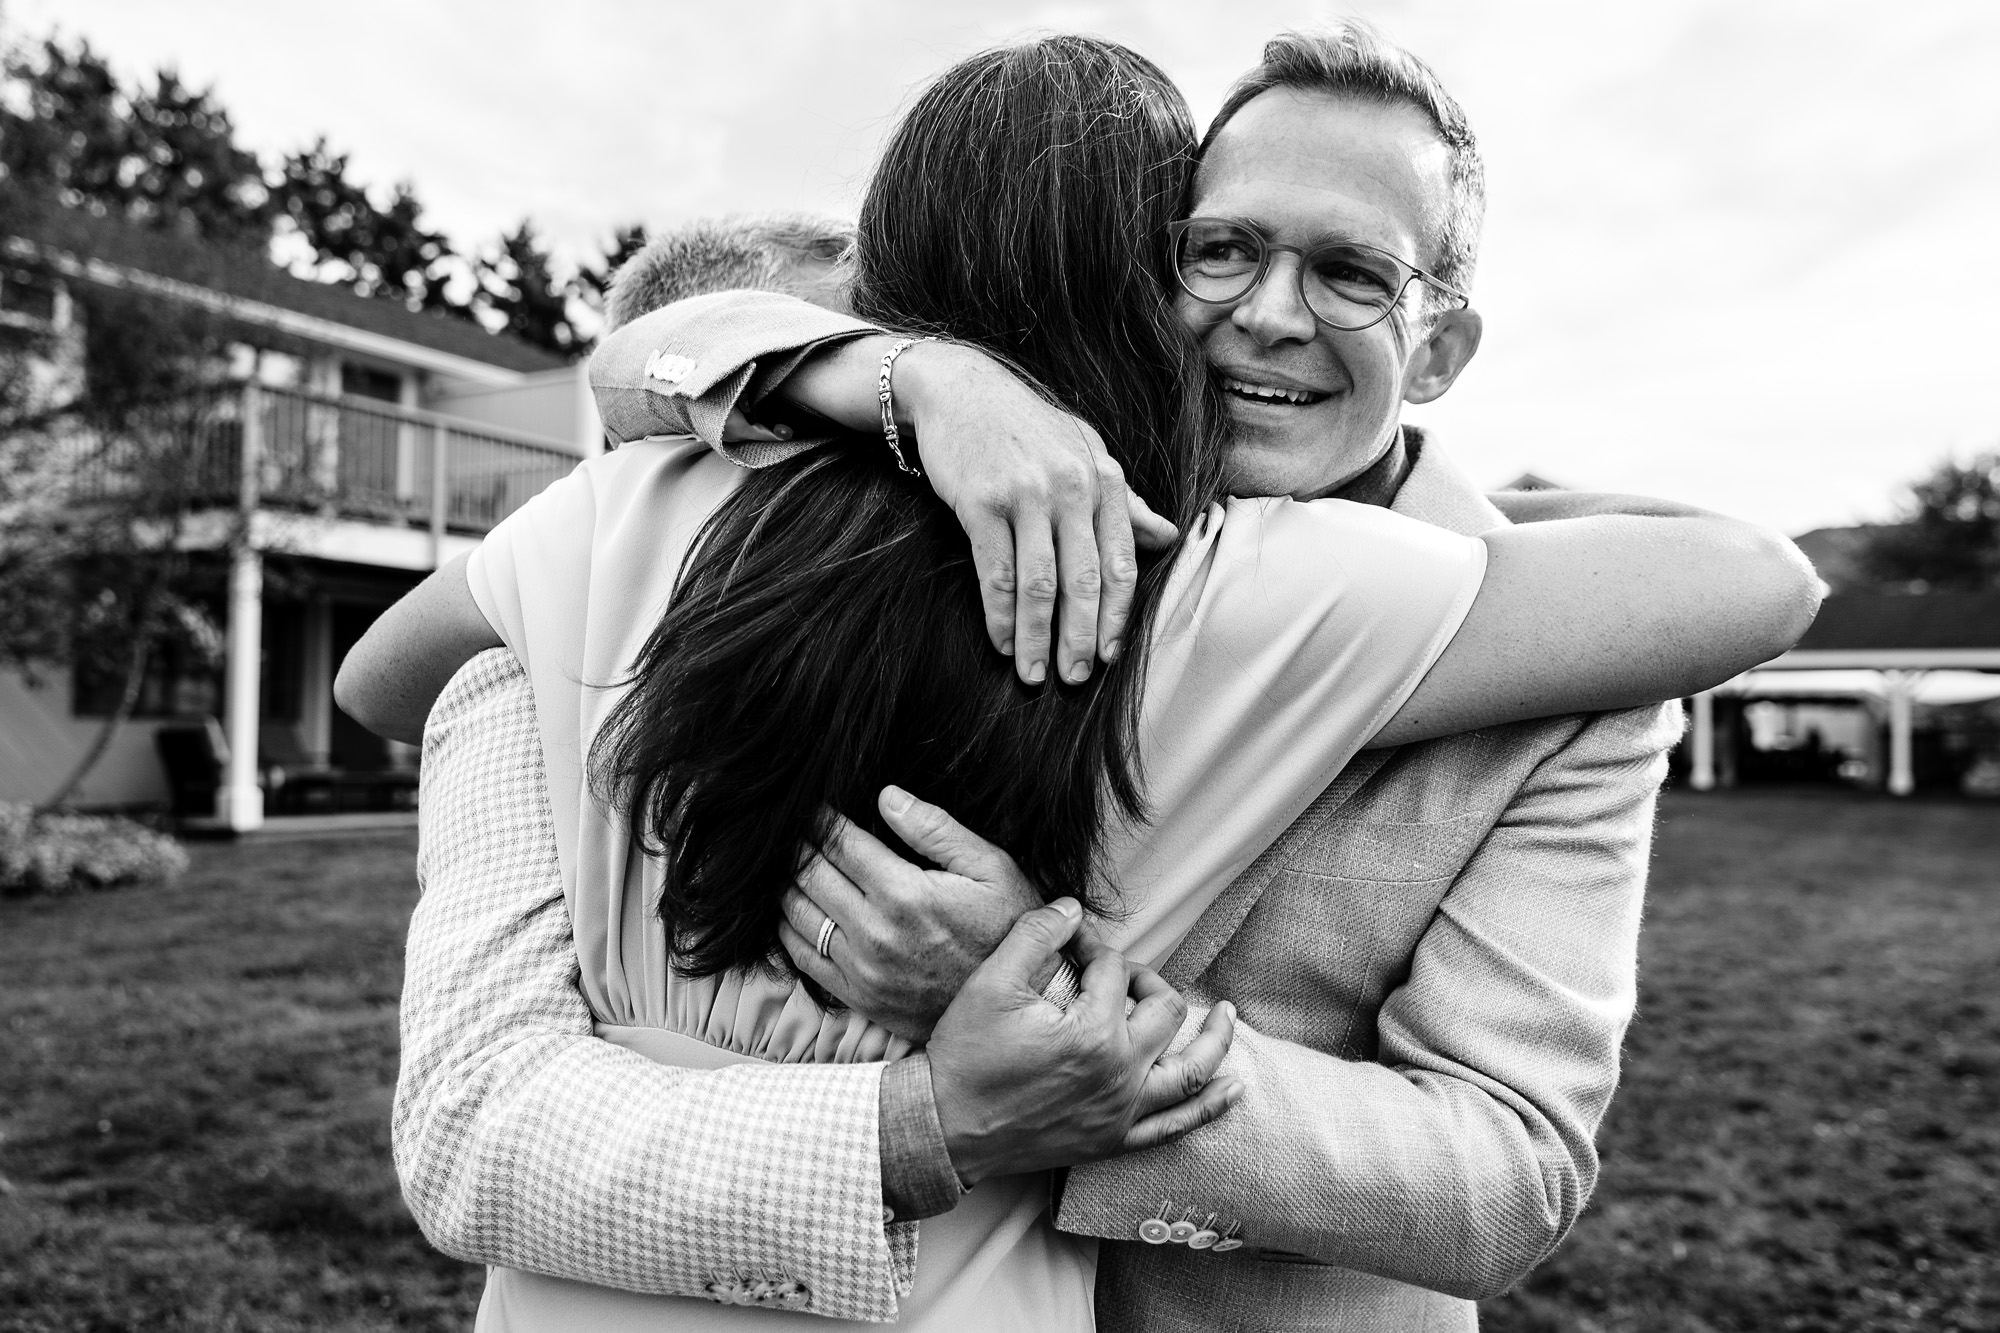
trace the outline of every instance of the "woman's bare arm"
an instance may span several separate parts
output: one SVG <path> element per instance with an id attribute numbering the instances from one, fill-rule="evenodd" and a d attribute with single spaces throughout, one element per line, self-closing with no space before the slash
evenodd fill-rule
<path id="1" fill-rule="evenodd" d="M 1550 489 L 1534 491 L 1508 491 L 1492 493 L 1486 497 L 1510 523 L 1517 524 L 1613 515 L 1642 517 L 1693 518 L 1716 517 L 1709 512 L 1680 502 L 1639 495 Z"/>
<path id="2" fill-rule="evenodd" d="M 342 661 L 334 686 L 335 702 L 351 717 L 377 735 L 414 744 L 421 744 L 425 722 L 437 697 L 459 668 L 474 656 L 502 642 L 474 601 L 464 570 L 469 557 L 460 557 L 439 568 L 380 616 Z"/>
<path id="3" fill-rule="evenodd" d="M 1712 687 L 1789 649 L 1812 622 L 1824 587 L 1796 546 L 1772 530 L 1666 502 L 1647 502 L 1656 513 L 1605 513 L 1504 527 L 1481 535 L 1488 549 L 1488 570 L 1479 595 L 1451 644 L 1408 700 L 1370 744 L 1394 745 L 1537 716 L 1609 710 L 1688 695 Z"/>

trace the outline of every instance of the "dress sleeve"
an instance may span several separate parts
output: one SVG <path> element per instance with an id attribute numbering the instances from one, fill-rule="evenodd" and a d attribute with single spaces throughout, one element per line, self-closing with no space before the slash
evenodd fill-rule
<path id="1" fill-rule="evenodd" d="M 1213 683 L 1227 682 L 1232 696 L 1261 698 L 1256 714 L 1269 705 L 1307 710 L 1366 741 L 1401 707 L 1456 634 L 1479 591 L 1486 567 L 1486 548 L 1480 540 L 1404 518 L 1382 508 L 1339 501 L 1235 500 L 1205 595 L 1197 660 Z M 1243 722 L 1268 730 L 1246 707 Z"/>
<path id="2" fill-rule="evenodd" d="M 547 635 L 580 635 L 584 604 L 579 592 L 587 587 L 597 519 L 597 479 L 592 464 L 585 463 L 537 495 L 493 528 L 469 557 L 465 574 L 473 599 L 497 635 L 533 677 L 535 668 L 534 651 Z M 543 615 L 562 615 L 566 609 L 574 614 L 576 624 L 540 625 Z"/>

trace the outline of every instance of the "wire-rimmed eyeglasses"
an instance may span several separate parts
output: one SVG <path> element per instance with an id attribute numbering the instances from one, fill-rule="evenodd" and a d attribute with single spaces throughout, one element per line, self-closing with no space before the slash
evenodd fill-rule
<path id="1" fill-rule="evenodd" d="M 1244 298 L 1265 278 L 1273 253 L 1289 252 L 1300 257 L 1297 279 L 1301 298 L 1318 321 L 1335 330 L 1360 331 L 1381 322 L 1395 309 L 1412 279 L 1419 279 L 1449 299 L 1451 309 L 1470 305 L 1466 294 L 1389 252 L 1356 243 L 1336 243 L 1307 249 L 1270 243 L 1254 229 L 1232 220 L 1196 217 L 1170 224 L 1175 270 L 1181 287 L 1193 298 L 1207 304 L 1230 305 Z"/>

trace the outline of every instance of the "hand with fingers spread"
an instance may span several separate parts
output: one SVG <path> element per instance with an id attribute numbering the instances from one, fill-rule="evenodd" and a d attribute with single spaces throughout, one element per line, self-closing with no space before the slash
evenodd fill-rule
<path id="1" fill-rule="evenodd" d="M 1004 850 L 964 828 L 944 810 L 891 786 L 880 793 L 878 805 L 891 830 L 912 850 L 941 868 L 931 871 L 909 861 L 838 814 L 824 849 L 810 859 L 784 900 L 780 939 L 797 968 L 854 1010 L 910 1040 L 924 1041 L 969 976 L 991 954 L 1020 916 L 1042 904 L 1040 893 Z M 1054 970 L 1054 959 L 1031 979 L 1039 990 Z"/>
<path id="2" fill-rule="evenodd" d="M 954 511 L 970 537 L 989 634 L 997 650 L 1013 653 L 1021 680 L 1036 685 L 1046 679 L 1052 652 L 1057 678 L 1074 684 L 1088 678 L 1095 658 L 1112 661 L 1120 648 L 1137 581 L 1136 548 L 1165 549 L 1178 531 L 1127 487 L 1123 472 L 1092 427 L 1049 402 L 999 362 L 973 348 L 930 342 L 909 350 L 897 365 L 896 404 L 915 434 L 924 469 L 937 493 Z"/>
<path id="3" fill-rule="evenodd" d="M 1093 1161 L 1170 1142 L 1224 1114 L 1243 1095 L 1240 1081 L 1215 1075 L 1233 1039 L 1234 1015 L 1228 1003 L 1215 1006 L 1192 1043 L 1171 1057 L 1165 1054 L 1187 1013 L 1185 1002 L 1160 977 L 1079 934 L 1083 913 L 1075 900 L 1066 898 L 1023 915 L 938 1021 L 928 1048 L 934 1099 L 953 1167 L 968 1185 L 985 1178 Z M 1079 995 L 1063 1010 L 1042 997 L 1032 978 L 1063 948 L 1074 943 L 1087 960 Z"/>

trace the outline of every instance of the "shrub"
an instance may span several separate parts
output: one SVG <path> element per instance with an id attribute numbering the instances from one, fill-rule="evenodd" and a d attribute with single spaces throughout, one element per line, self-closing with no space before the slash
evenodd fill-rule
<path id="1" fill-rule="evenodd" d="M 185 850 L 171 838 L 124 818 L 70 814 L 35 815 L 29 806 L 0 802 L 0 894 L 11 896 L 66 893 L 174 881 L 189 865 Z"/>

